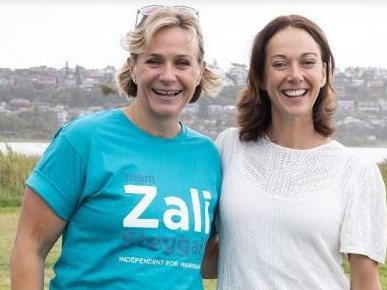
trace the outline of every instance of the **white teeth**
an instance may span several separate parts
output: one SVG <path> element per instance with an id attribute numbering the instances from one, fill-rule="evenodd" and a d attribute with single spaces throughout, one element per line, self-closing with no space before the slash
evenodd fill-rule
<path id="1" fill-rule="evenodd" d="M 168 91 L 154 90 L 155 93 L 163 95 L 172 95 L 170 96 L 176 95 L 180 92 L 178 91 Z"/>
<path id="2" fill-rule="evenodd" d="M 304 89 L 302 90 L 290 90 L 284 91 L 284 94 L 291 97 L 295 97 L 302 96 L 304 93 L 305 95 L 306 90 Z"/>

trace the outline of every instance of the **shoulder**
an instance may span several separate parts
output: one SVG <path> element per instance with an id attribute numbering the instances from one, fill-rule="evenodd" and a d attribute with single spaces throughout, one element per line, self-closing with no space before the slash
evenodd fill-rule
<path id="1" fill-rule="evenodd" d="M 184 125 L 183 124 L 185 132 L 184 138 L 185 136 L 185 139 L 195 142 L 195 143 L 208 144 L 211 146 L 215 147 L 214 140 L 213 140 L 208 136 L 193 129 Z"/>
<path id="2" fill-rule="evenodd" d="M 96 144 L 107 137 L 111 137 L 115 134 L 120 134 L 120 128 L 125 124 L 122 111 L 118 109 L 111 110 L 106 110 L 78 117 L 61 126 L 55 133 L 51 141 L 51 144 L 68 144 L 72 147 L 77 148 L 84 148 L 86 151 L 92 143 Z"/>
<path id="3" fill-rule="evenodd" d="M 216 139 L 215 142 L 218 147 L 223 147 L 227 145 L 228 144 L 233 143 L 239 140 L 239 129 L 234 127 L 230 127 L 220 133 Z"/>
<path id="4" fill-rule="evenodd" d="M 373 181 L 379 183 L 382 179 L 381 173 L 378 164 L 373 161 L 368 159 L 364 156 L 358 154 L 351 150 L 347 147 L 337 141 L 333 141 L 328 147 L 328 149 L 334 150 L 333 158 L 334 162 L 340 163 L 347 178 L 351 178 L 355 183 L 369 183 Z"/>
<path id="5" fill-rule="evenodd" d="M 219 134 L 215 141 L 216 146 L 218 150 L 222 160 L 223 166 L 227 165 L 231 160 L 234 155 L 240 150 L 242 146 L 240 145 L 242 144 L 239 139 L 239 129 L 234 127 L 230 127 Z"/>
<path id="6" fill-rule="evenodd" d="M 81 115 L 75 118 L 66 124 L 65 125 L 64 127 L 71 128 L 76 128 L 81 127 L 83 128 L 91 126 L 98 124 L 102 125 L 104 123 L 103 122 L 107 121 L 118 114 L 121 111 L 117 109 L 113 109 L 109 110 L 105 110 L 92 113 L 84 115 Z"/>
<path id="7" fill-rule="evenodd" d="M 326 147 L 330 150 L 334 150 L 336 155 L 339 155 L 343 157 L 343 158 L 347 163 L 357 167 L 373 167 L 377 164 L 368 159 L 364 156 L 360 155 L 346 146 L 339 142 L 339 141 L 334 140 Z"/>
<path id="8" fill-rule="evenodd" d="M 206 135 L 195 130 L 183 124 L 182 125 L 183 127 L 186 132 L 186 136 L 189 138 L 198 138 L 198 139 L 212 142 L 211 138 Z"/>
<path id="9" fill-rule="evenodd" d="M 83 115 L 79 116 L 65 124 L 59 129 L 56 135 L 61 134 L 72 136 L 72 135 L 89 136 L 95 135 L 100 129 L 109 124 L 111 124 L 111 120 L 121 115 L 120 110 L 116 109 L 110 110 L 105 110 L 92 113 L 87 115 Z"/>
<path id="10" fill-rule="evenodd" d="M 191 128 L 187 126 L 183 125 L 183 130 L 185 131 L 183 135 L 176 140 L 178 140 L 178 144 L 182 144 L 192 146 L 196 147 L 196 148 L 191 150 L 198 150 L 202 151 L 203 150 L 210 153 L 215 153 L 217 156 L 218 154 L 214 141 L 210 137 Z"/>

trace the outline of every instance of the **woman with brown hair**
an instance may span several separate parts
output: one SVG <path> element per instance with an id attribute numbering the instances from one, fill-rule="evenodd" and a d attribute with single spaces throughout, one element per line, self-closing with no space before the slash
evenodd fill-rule
<path id="1" fill-rule="evenodd" d="M 335 62 L 325 34 L 314 22 L 300 15 L 288 15 L 273 19 L 256 36 L 253 44 L 246 88 L 240 92 L 237 107 L 239 128 L 230 128 L 220 134 L 216 142 L 222 157 L 223 167 L 223 179 L 217 227 L 219 238 L 218 289 L 380 289 L 378 274 L 378 263 L 385 263 L 386 237 L 386 199 L 385 187 L 377 165 L 352 154 L 341 144 L 333 139 L 334 129 L 335 95 L 330 81 L 335 69 Z M 348 258 L 350 268 L 350 279 L 348 280 L 342 268 L 342 262 Z"/>

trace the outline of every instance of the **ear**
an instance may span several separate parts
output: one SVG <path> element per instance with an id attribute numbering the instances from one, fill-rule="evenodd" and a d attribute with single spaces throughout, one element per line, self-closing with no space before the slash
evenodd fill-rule
<path id="1" fill-rule="evenodd" d="M 324 62 L 322 66 L 322 75 L 320 81 L 320 88 L 324 87 L 326 83 L 327 77 L 327 71 L 326 73 L 327 64 Z"/>
<path id="2" fill-rule="evenodd" d="M 129 56 L 127 59 L 127 65 L 128 67 L 133 80 L 135 80 L 136 79 L 135 74 L 136 76 L 135 70 L 135 66 L 133 61 Z"/>
<path id="3" fill-rule="evenodd" d="M 199 73 L 196 80 L 196 85 L 199 85 L 200 83 L 206 68 L 206 63 L 207 62 L 203 61 L 202 62 L 200 65 L 199 69 Z"/>

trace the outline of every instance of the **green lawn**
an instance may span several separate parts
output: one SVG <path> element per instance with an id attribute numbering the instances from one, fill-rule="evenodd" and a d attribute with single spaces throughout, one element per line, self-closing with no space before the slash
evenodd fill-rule
<path id="1" fill-rule="evenodd" d="M 19 208 L 8 208 L 0 207 L 0 277 L 0 289 L 10 289 L 9 268 L 9 257 L 11 248 L 14 238 L 15 230 L 17 223 Z M 52 270 L 52 266 L 55 259 L 59 252 L 60 247 L 58 242 L 48 256 L 46 265 L 45 274 L 46 290 L 47 288 L 47 284 L 50 278 L 53 274 Z M 382 284 L 382 289 L 387 289 L 387 264 L 380 266 L 380 277 Z M 214 290 L 216 287 L 216 280 L 204 280 L 205 290 Z M 344 268 L 348 269 L 347 264 Z"/>
<path id="2" fill-rule="evenodd" d="M 17 223 L 19 208 L 8 208 L 0 207 L 0 289 L 10 289 L 9 265 L 9 261 L 10 251 L 13 243 L 15 231 Z M 55 260 L 60 250 L 59 241 L 54 247 L 50 253 L 46 261 L 45 274 L 45 289 L 48 289 L 48 282 L 50 278 L 53 274 L 52 267 Z M 205 290 L 214 290 L 216 287 L 216 280 L 204 280 Z"/>

